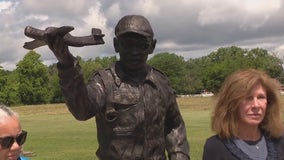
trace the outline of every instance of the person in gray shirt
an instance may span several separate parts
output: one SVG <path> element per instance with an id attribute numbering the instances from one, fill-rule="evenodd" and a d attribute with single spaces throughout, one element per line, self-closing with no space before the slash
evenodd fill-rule
<path id="1" fill-rule="evenodd" d="M 204 145 L 203 160 L 284 160 L 284 143 L 282 115 L 281 109 L 280 92 L 274 80 L 264 72 L 254 69 L 243 69 L 235 72 L 226 78 L 217 96 L 216 104 L 213 113 L 211 124 L 212 129 L 216 132 L 216 135 L 208 138 Z"/>

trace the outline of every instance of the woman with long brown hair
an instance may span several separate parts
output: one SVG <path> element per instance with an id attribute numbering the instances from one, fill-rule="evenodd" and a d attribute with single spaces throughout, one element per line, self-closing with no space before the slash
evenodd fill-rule
<path id="1" fill-rule="evenodd" d="M 273 79 L 264 72 L 254 69 L 243 69 L 235 72 L 226 78 L 218 94 L 217 95 L 216 104 L 213 112 L 211 124 L 212 129 L 216 134 L 206 140 L 204 147 L 203 160 L 219 160 L 223 159 L 230 160 L 284 160 L 284 144 L 282 115 L 283 115 L 280 99 L 280 93 Z"/>

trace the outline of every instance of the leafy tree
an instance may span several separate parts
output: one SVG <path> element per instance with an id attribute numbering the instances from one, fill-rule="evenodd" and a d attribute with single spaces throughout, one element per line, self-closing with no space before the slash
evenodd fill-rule
<path id="1" fill-rule="evenodd" d="M 217 92 L 226 77 L 234 71 L 243 68 L 254 68 L 262 70 L 266 72 L 272 77 L 284 83 L 284 75 L 282 65 L 282 61 L 276 57 L 270 54 L 265 50 L 260 48 L 256 48 L 249 50 L 240 48 L 235 46 L 230 46 L 232 47 L 220 48 L 206 56 L 185 61 L 184 58 L 173 53 L 166 52 L 157 54 L 147 61 L 148 63 L 154 67 L 160 70 L 168 77 L 172 87 L 176 90 L 178 94 L 188 94 L 199 93 L 204 90 Z M 38 54 L 31 50 L 17 65 L 16 71 L 5 71 L 0 65 L 0 103 L 4 103 L 8 105 L 27 104 L 58 103 L 64 102 L 59 83 L 59 79 L 56 64 L 47 67 L 43 65 Z M 101 68 L 104 68 L 108 66 L 116 60 L 116 56 L 91 59 L 84 61 L 81 57 L 77 57 L 81 66 L 85 80 L 88 81 L 94 72 Z"/>
<path id="2" fill-rule="evenodd" d="M 9 106 L 19 104 L 20 99 L 19 101 L 17 90 L 18 86 L 18 84 L 16 80 L 16 73 L 13 71 L 8 71 L 2 70 L 4 69 L 0 67 L 0 103 L 2 103 Z"/>
<path id="3" fill-rule="evenodd" d="M 61 87 L 60 87 L 58 74 L 57 65 L 55 64 L 48 66 L 49 80 L 49 86 L 48 84 L 50 95 L 50 103 L 62 103 L 64 102 L 64 98 L 61 91 Z"/>
<path id="4" fill-rule="evenodd" d="M 95 61 L 99 63 L 102 67 L 103 68 L 107 67 L 114 62 L 118 60 L 117 59 L 116 56 L 110 56 L 112 57 L 107 57 L 99 58 L 101 57 L 96 57 Z"/>
<path id="5" fill-rule="evenodd" d="M 205 88 L 201 78 L 202 74 L 201 71 L 203 71 L 203 68 L 206 67 L 204 63 L 203 63 L 205 58 L 203 57 L 204 58 L 196 59 L 189 59 L 186 63 L 186 73 L 185 73 L 187 81 L 186 82 L 186 86 L 187 94 L 199 94 Z"/>
<path id="6" fill-rule="evenodd" d="M 282 61 L 278 58 L 272 55 L 268 54 L 267 50 L 262 49 L 258 48 L 256 48 L 249 51 L 246 56 L 251 66 L 251 67 L 261 69 L 265 71 L 273 78 L 275 78 L 281 81 L 282 80 L 283 72 Z M 282 82 L 283 84 L 283 81 Z"/>
<path id="7" fill-rule="evenodd" d="M 106 68 L 107 67 L 112 63 L 117 60 L 115 56 L 109 57 L 104 57 L 102 58 L 98 57 L 94 59 L 96 60 L 90 59 L 89 59 L 85 61 L 79 56 L 75 57 L 77 58 L 79 62 L 82 69 L 85 82 L 87 82 L 92 75 L 98 70 L 102 68 Z"/>
<path id="8" fill-rule="evenodd" d="M 19 87 L 18 91 L 20 99 L 23 104 L 39 104 L 48 102 L 49 93 L 48 90 L 48 82 L 49 84 L 48 75 L 48 70 L 46 66 L 44 65 L 40 59 L 40 55 L 33 51 L 30 51 L 30 52 L 26 54 L 22 60 L 17 64 L 17 66 L 16 70 L 18 74 Z"/>
<path id="9" fill-rule="evenodd" d="M 6 74 L 1 66 L 0 67 L 0 103 L 7 104 L 7 91 L 6 93 L 7 89 L 7 78 Z"/>
<path id="10" fill-rule="evenodd" d="M 198 82 L 202 81 L 202 85 L 199 85 L 199 87 L 205 87 L 202 89 L 206 89 L 215 92 L 217 92 L 226 77 L 234 71 L 243 68 L 253 68 L 257 69 L 262 70 L 269 74 L 270 76 L 279 80 L 283 79 L 283 70 L 281 61 L 276 57 L 272 55 L 268 54 L 267 50 L 257 48 L 250 50 L 242 49 L 238 47 L 233 46 L 231 47 L 223 48 L 219 48 L 216 52 L 212 52 L 207 56 L 195 59 L 190 59 L 187 63 L 187 69 L 191 76 L 196 77 L 194 79 L 198 79 Z M 202 88 L 194 88 L 200 90 Z"/>
<path id="11" fill-rule="evenodd" d="M 78 59 L 83 72 L 83 76 L 86 83 L 95 72 L 97 70 L 103 67 L 97 62 L 91 59 L 86 60 L 88 61 L 84 61 L 79 57 L 76 58 Z"/>
<path id="12" fill-rule="evenodd" d="M 185 87 L 186 76 L 185 75 L 185 62 L 183 57 L 181 56 L 177 56 L 176 54 L 172 53 L 171 54 L 166 52 L 164 53 L 160 53 L 155 55 L 150 59 L 148 61 L 149 64 L 158 69 L 162 71 L 168 77 L 172 87 L 180 94 L 184 94 L 186 92 Z"/>
<path id="13" fill-rule="evenodd" d="M 103 68 L 109 66 L 112 62 L 116 61 L 116 57 L 115 56 L 111 57 L 96 58 L 95 60 L 89 59 L 85 61 L 79 56 L 76 57 L 79 62 L 82 69 L 83 75 L 86 83 L 89 79 L 98 69 Z M 50 93 L 49 98 L 50 103 L 60 103 L 64 102 L 64 98 L 62 94 L 60 85 L 59 84 L 59 79 L 58 75 L 57 64 L 53 64 L 48 67 L 49 86 L 48 84 L 49 89 L 48 89 Z"/>

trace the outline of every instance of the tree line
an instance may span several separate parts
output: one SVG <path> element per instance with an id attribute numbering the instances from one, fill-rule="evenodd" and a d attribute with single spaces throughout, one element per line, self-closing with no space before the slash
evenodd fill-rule
<path id="1" fill-rule="evenodd" d="M 205 56 L 198 58 L 185 60 L 184 57 L 171 53 L 166 52 L 156 54 L 148 60 L 148 63 L 163 72 L 168 78 L 172 87 L 176 90 L 177 94 L 196 94 L 205 90 L 217 93 L 219 88 L 226 76 L 236 70 L 243 68 L 254 68 L 262 70 L 269 74 L 272 78 L 276 79 L 283 84 L 284 80 L 283 63 L 280 59 L 273 55 L 268 53 L 268 51 L 260 48 L 255 48 L 250 50 L 240 48 L 232 45 L 231 47 L 221 48 Z M 61 92 L 56 64 L 54 64 L 47 66 L 43 64 L 39 54 L 34 51 L 30 51 L 16 64 L 16 69 L 11 71 L 5 70 L 0 66 L 0 102 L 9 106 L 18 105 L 44 104 L 49 103 L 60 103 L 64 102 Z M 83 72 L 86 83 L 93 73 L 99 69 L 106 67 L 118 59 L 114 56 L 84 60 L 81 57 L 77 56 Z"/>

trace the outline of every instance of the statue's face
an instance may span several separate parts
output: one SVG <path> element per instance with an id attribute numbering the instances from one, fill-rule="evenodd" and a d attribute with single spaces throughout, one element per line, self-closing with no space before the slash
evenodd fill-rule
<path id="1" fill-rule="evenodd" d="M 145 66 L 148 56 L 151 52 L 152 46 L 152 42 L 153 42 L 152 38 L 133 33 L 128 33 L 123 35 L 122 35 L 117 38 L 117 42 L 116 47 L 120 55 L 120 60 L 126 68 L 126 69 L 131 70 L 138 70 Z"/>

